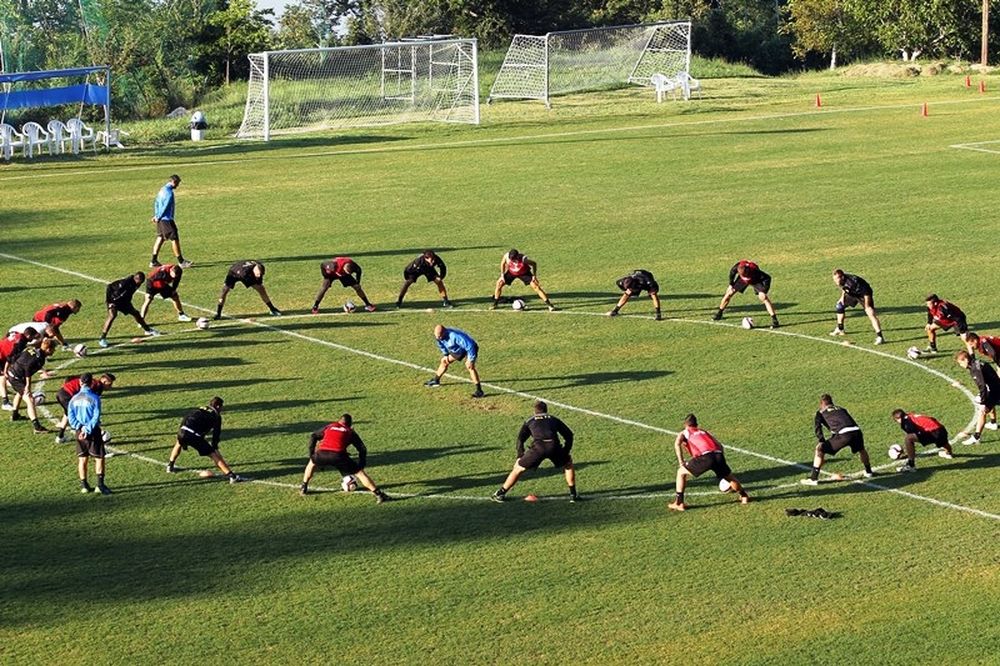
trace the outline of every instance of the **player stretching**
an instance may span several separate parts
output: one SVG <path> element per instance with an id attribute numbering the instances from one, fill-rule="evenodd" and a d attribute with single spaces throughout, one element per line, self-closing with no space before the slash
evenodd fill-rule
<path id="1" fill-rule="evenodd" d="M 170 176 L 168 181 L 159 191 L 154 201 L 152 223 L 156 226 L 157 234 L 152 251 L 152 255 L 149 267 L 153 268 L 161 266 L 157 258 L 159 250 L 167 239 L 171 242 L 173 252 L 182 268 L 191 268 L 192 263 L 184 259 L 181 250 L 177 227 L 174 219 L 175 209 L 175 191 L 181 183 L 181 178 L 176 174 Z"/>
<path id="2" fill-rule="evenodd" d="M 64 349 L 69 349 L 61 331 L 61 326 L 71 315 L 79 312 L 82 306 L 79 300 L 74 299 L 64 303 L 57 303 L 47 306 L 34 314 L 33 321 L 39 324 L 45 324 L 45 335 L 57 339 Z"/>
<path id="3" fill-rule="evenodd" d="M 105 390 L 112 387 L 116 379 L 115 375 L 111 373 L 105 373 L 99 378 L 95 380 L 91 373 L 85 373 L 81 375 L 69 377 L 60 388 L 56 396 L 56 402 L 64 409 L 64 416 L 57 426 L 58 430 L 55 441 L 58 445 L 65 442 L 65 431 L 68 424 L 69 401 L 80 391 L 83 386 L 88 386 L 93 393 L 102 396 Z"/>
<path id="4" fill-rule="evenodd" d="M 547 414 L 547 403 L 538 400 L 534 406 L 534 415 L 523 424 L 518 434 L 516 443 L 517 457 L 513 468 L 500 488 L 491 495 L 492 501 L 503 502 L 507 493 L 517 482 L 519 478 L 525 471 L 537 468 L 543 460 L 549 459 L 555 467 L 563 469 L 569 492 L 571 503 L 580 499 L 576 489 L 574 465 L 570 454 L 574 438 L 573 432 L 558 418 Z M 532 441 L 526 452 L 524 444 L 530 437 Z"/>
<path id="5" fill-rule="evenodd" d="M 519 252 L 515 249 L 511 249 L 502 259 L 500 267 L 500 276 L 496 283 L 491 309 L 496 309 L 499 303 L 503 288 L 512 284 L 514 280 L 519 280 L 532 288 L 539 297 L 548 306 L 549 312 L 558 310 L 552 303 L 549 297 L 540 285 L 537 276 L 537 263 Z"/>
<path id="6" fill-rule="evenodd" d="M 640 295 L 643 290 L 647 291 L 653 303 L 655 311 L 655 317 L 657 321 L 661 320 L 661 304 L 658 294 L 659 286 L 652 273 L 643 269 L 637 269 L 628 275 L 619 279 L 616 283 L 619 289 L 624 292 L 615 307 L 608 312 L 608 316 L 617 316 L 624 305 L 629 301 L 631 297 Z"/>
<path id="7" fill-rule="evenodd" d="M 101 412 L 101 398 L 85 384 L 69 402 L 67 412 L 69 424 L 76 433 L 78 464 L 78 473 L 82 494 L 94 492 L 87 480 L 88 470 L 88 459 L 93 458 L 95 462 L 95 472 L 97 476 L 97 490 L 103 495 L 109 495 L 113 493 L 105 484 L 105 460 L 106 452 L 103 434 L 100 424 Z"/>
<path id="8" fill-rule="evenodd" d="M 868 317 L 876 334 L 875 344 L 880 345 L 885 343 L 881 325 L 875 307 L 873 297 L 873 290 L 869 283 L 860 276 L 849 274 L 838 268 L 833 273 L 833 281 L 843 291 L 836 305 L 837 324 L 835 329 L 831 332 L 831 336 L 845 336 L 844 322 L 847 308 L 852 308 L 860 304 Z"/>
<path id="9" fill-rule="evenodd" d="M 922 446 L 935 445 L 942 449 L 937 453 L 941 458 L 952 459 L 953 455 L 946 428 L 934 417 L 916 413 L 907 413 L 901 409 L 897 409 L 892 412 L 892 417 L 900 426 L 906 436 L 904 442 L 904 448 L 907 459 L 905 464 L 896 469 L 900 472 L 911 472 L 916 470 L 915 451 L 915 444 L 919 442 Z"/>
<path id="10" fill-rule="evenodd" d="M 819 409 L 816 413 L 814 421 L 815 434 L 818 441 L 815 451 L 813 466 L 809 477 L 800 482 L 805 485 L 818 485 L 818 478 L 826 455 L 834 456 L 841 448 L 850 447 L 852 453 L 858 454 L 864 466 L 864 477 L 869 478 L 874 477 L 868 453 L 865 448 L 863 434 L 859 426 L 847 410 L 834 404 L 832 397 L 827 393 L 820 397 Z M 832 436 L 827 439 L 823 428 L 830 430 Z"/>
<path id="11" fill-rule="evenodd" d="M 149 326 L 146 322 L 143 315 L 136 310 L 132 302 L 134 294 L 142 284 L 146 277 L 144 273 L 140 271 L 134 274 L 108 284 L 106 290 L 106 303 L 108 315 L 102 330 L 98 344 L 103 348 L 108 347 L 107 336 L 116 317 L 120 314 L 126 314 L 131 315 L 147 336 L 159 336 L 159 332 Z"/>
<path id="12" fill-rule="evenodd" d="M 447 274 L 447 268 L 443 260 L 433 250 L 427 250 L 412 261 L 403 271 L 404 282 L 402 286 L 396 303 L 397 307 L 402 307 L 403 299 L 409 288 L 421 277 L 425 277 L 428 282 L 434 282 L 442 299 L 442 306 L 446 308 L 453 307 L 450 303 L 444 281 Z"/>
<path id="13" fill-rule="evenodd" d="M 16 393 L 11 408 L 11 421 L 17 421 L 23 419 L 19 412 L 20 403 L 22 399 L 26 402 L 26 410 L 33 427 L 34 433 L 41 434 L 49 432 L 38 420 L 32 389 L 31 380 L 33 374 L 43 368 L 46 361 L 56 350 L 56 341 L 51 338 L 43 339 L 38 347 L 29 346 L 12 362 L 8 364 L 5 376 L 6 380 Z"/>
<path id="14" fill-rule="evenodd" d="M 741 504 L 748 504 L 751 499 L 726 462 L 722 445 L 710 432 L 699 428 L 695 414 L 688 414 L 684 422 L 684 428 L 675 438 L 675 453 L 679 464 L 676 479 L 676 496 L 674 501 L 668 505 L 669 510 L 680 511 L 686 510 L 684 494 L 688 476 L 697 477 L 710 469 L 720 481 L 724 479 L 729 482 L 731 491 L 738 493 Z M 692 459 L 685 461 L 684 456 L 685 448 Z"/>
<path id="15" fill-rule="evenodd" d="M 373 495 L 379 505 L 390 499 L 378 486 L 365 471 L 367 454 L 367 450 L 359 435 L 352 428 L 353 421 L 351 414 L 344 414 L 340 421 L 333 422 L 311 434 L 309 449 L 309 460 L 304 471 L 303 480 L 300 486 L 300 494 L 304 496 L 308 494 L 308 486 L 317 468 L 335 467 L 343 476 L 354 475 Z M 348 446 L 352 446 L 358 451 L 358 460 L 354 461 L 347 453 Z"/>
<path id="16" fill-rule="evenodd" d="M 6 373 L 9 367 L 31 343 L 39 338 L 35 327 L 29 326 L 22 332 L 11 332 L 0 341 L 0 397 L 2 397 L 2 410 L 11 412 L 13 408 L 8 398 Z"/>
<path id="17" fill-rule="evenodd" d="M 774 306 L 768 295 L 771 283 L 771 276 L 761 270 L 756 263 L 746 260 L 739 260 L 731 269 L 729 277 L 729 284 L 720 304 L 717 313 L 713 316 L 713 320 L 721 320 L 724 312 L 735 294 L 744 292 L 748 287 L 752 287 L 759 300 L 763 303 L 771 319 L 771 328 L 779 328 L 779 323 Z"/>
<path id="18" fill-rule="evenodd" d="M 996 407 L 1000 402 L 1000 378 L 991 366 L 976 359 L 965 350 L 961 350 L 954 355 L 957 364 L 968 371 L 979 391 L 975 399 L 977 407 L 977 422 L 973 433 L 962 432 L 959 436 L 969 436 L 961 443 L 965 445 L 979 444 L 984 427 L 997 431 Z M 985 421 L 989 415 L 989 424 Z"/>
<path id="19" fill-rule="evenodd" d="M 449 329 L 439 324 L 435 326 L 434 333 L 437 345 L 442 354 L 439 366 L 433 378 L 424 383 L 426 387 L 440 387 L 440 380 L 452 362 L 463 361 L 476 388 L 471 397 L 476 398 L 481 398 L 485 395 L 482 390 L 480 378 L 476 365 L 478 354 L 478 346 L 475 340 L 467 333 L 458 329 Z"/>
<path id="20" fill-rule="evenodd" d="M 929 294 L 925 300 L 927 308 L 927 319 L 926 332 L 929 343 L 927 351 L 933 353 L 938 352 L 936 343 L 938 331 L 948 331 L 954 328 L 956 335 L 964 336 L 968 330 L 966 315 L 961 309 L 949 302 L 941 299 L 935 294 Z"/>
<path id="21" fill-rule="evenodd" d="M 221 319 L 223 309 L 228 293 L 240 282 L 247 288 L 252 288 L 257 292 L 272 316 L 281 316 L 281 313 L 272 303 L 263 284 L 265 269 L 264 263 L 254 260 L 235 262 L 230 268 L 226 276 L 223 288 L 218 301 L 216 314 L 214 319 Z"/>
<path id="22" fill-rule="evenodd" d="M 231 485 L 248 480 L 233 472 L 219 451 L 222 421 L 221 414 L 224 402 L 221 397 L 216 396 L 211 399 L 207 406 L 193 410 L 184 417 L 179 428 L 175 444 L 169 456 L 166 471 L 173 474 L 177 471 L 175 464 L 182 450 L 186 450 L 190 447 L 195 449 L 201 457 L 209 457 L 228 479 Z M 207 439 L 211 432 L 211 442 Z"/>
<path id="23" fill-rule="evenodd" d="M 167 264 L 153 269 L 148 275 L 146 282 L 146 292 L 140 312 L 141 317 L 145 318 L 151 303 L 156 296 L 173 301 L 178 321 L 183 322 L 190 322 L 192 318 L 185 314 L 177 290 L 183 275 L 183 268 L 177 265 Z"/>
<path id="24" fill-rule="evenodd" d="M 320 290 L 317 295 L 311 311 L 313 315 L 318 313 L 320 304 L 334 280 L 339 281 L 343 287 L 352 287 L 358 296 L 364 302 L 366 311 L 373 312 L 376 308 L 369 300 L 360 283 L 362 275 L 362 269 L 351 257 L 335 257 L 334 259 L 322 263 L 320 267 L 323 280 Z"/>
<path id="25" fill-rule="evenodd" d="M 963 337 L 968 352 L 973 355 L 979 354 L 993 363 L 1000 366 L 1000 337 L 996 337 L 983 335 L 981 336 L 974 332 L 968 331 Z"/>

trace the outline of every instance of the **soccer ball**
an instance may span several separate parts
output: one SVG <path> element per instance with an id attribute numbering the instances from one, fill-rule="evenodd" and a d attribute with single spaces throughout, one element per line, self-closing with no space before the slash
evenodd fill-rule
<path id="1" fill-rule="evenodd" d="M 741 322 L 741 327 L 747 330 L 750 330 L 754 328 L 754 320 L 750 317 L 744 317 Z"/>
<path id="2" fill-rule="evenodd" d="M 112 436 L 108 430 L 102 428 L 102 440 L 104 444 L 109 444 L 112 440 Z"/>
<path id="3" fill-rule="evenodd" d="M 356 478 L 352 475 L 347 475 L 342 478 L 341 488 L 345 492 L 354 492 L 357 488 L 357 482 Z"/>
<path id="4" fill-rule="evenodd" d="M 33 401 L 36 406 L 44 404 L 46 401 L 46 394 L 42 391 L 36 391 L 33 395 Z"/>
<path id="5" fill-rule="evenodd" d="M 904 457 L 903 448 L 900 444 L 895 444 L 890 446 L 888 450 L 888 457 L 892 460 L 899 460 Z"/>
<path id="6" fill-rule="evenodd" d="M 351 313 L 355 311 L 357 306 L 353 301 L 349 300 L 343 305 L 343 310 L 348 313 Z"/>
<path id="7" fill-rule="evenodd" d="M 87 345 L 82 343 L 77 345 L 73 348 L 73 352 L 77 358 L 82 358 L 87 356 Z"/>
<path id="8" fill-rule="evenodd" d="M 199 477 L 205 479 L 209 478 L 213 478 L 215 475 L 213 471 L 209 469 L 204 469 L 199 472 Z"/>
<path id="9" fill-rule="evenodd" d="M 912 360 L 919 358 L 922 354 L 921 350 L 914 346 L 908 349 L 906 353 L 907 357 Z"/>
<path id="10" fill-rule="evenodd" d="M 207 330 L 210 326 L 210 321 L 207 317 L 202 317 L 197 320 L 195 324 L 197 328 L 203 330 Z"/>
<path id="11" fill-rule="evenodd" d="M 526 305 L 523 299 L 518 298 L 513 301 L 511 306 L 513 310 L 520 311 L 525 310 Z"/>
<path id="12" fill-rule="evenodd" d="M 718 485 L 719 491 L 723 493 L 729 493 L 732 489 L 731 485 L 729 481 L 725 479 L 721 479 Z"/>

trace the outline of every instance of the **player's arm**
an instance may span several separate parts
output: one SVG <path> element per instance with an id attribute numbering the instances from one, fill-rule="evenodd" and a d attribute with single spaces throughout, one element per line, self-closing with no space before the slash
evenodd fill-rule
<path id="1" fill-rule="evenodd" d="M 314 454 L 316 445 L 323 439 L 324 433 L 324 429 L 322 428 L 311 434 L 310 438 L 309 449 L 309 454 L 311 458 Z"/>
<path id="2" fill-rule="evenodd" d="M 166 212 L 168 198 L 163 196 L 161 191 L 154 200 L 154 212 L 152 220 L 155 223 L 159 222 L 162 216 Z"/>
<path id="3" fill-rule="evenodd" d="M 66 346 L 66 342 L 60 330 L 60 326 L 55 324 L 47 323 L 46 328 L 46 332 L 49 337 L 53 337 L 59 341 L 61 345 Z"/>
<path id="4" fill-rule="evenodd" d="M 437 346 L 443 355 L 445 356 L 449 355 L 448 338 L 444 340 L 435 340 Z"/>
<path id="5" fill-rule="evenodd" d="M 682 432 L 677 435 L 674 445 L 675 449 L 675 453 L 678 461 L 678 466 L 683 466 L 684 462 L 684 453 L 683 455 L 684 446 L 683 446 L 686 440 L 684 433 Z"/>
<path id="6" fill-rule="evenodd" d="M 503 276 L 507 272 L 508 264 L 508 260 L 507 255 L 504 255 L 501 261 L 500 266 L 500 275 Z"/>
<path id="7" fill-rule="evenodd" d="M 447 272 L 447 268 L 445 262 L 435 255 L 434 267 L 438 268 L 439 274 L 439 279 L 445 279 Z"/>
<path id="8" fill-rule="evenodd" d="M 738 263 L 733 265 L 730 271 L 729 279 L 729 283 L 731 286 L 735 285 L 737 281 L 738 271 Z"/>
<path id="9" fill-rule="evenodd" d="M 88 403 L 89 407 L 86 411 L 83 418 L 82 427 L 83 431 L 89 435 L 94 432 L 98 425 L 100 420 L 100 399 L 98 396 L 95 401 Z"/>
<path id="10" fill-rule="evenodd" d="M 353 270 L 349 272 L 354 278 L 357 282 L 361 283 L 362 273 L 362 269 L 360 265 L 355 262 L 352 262 L 352 268 Z"/>
<path id="11" fill-rule="evenodd" d="M 525 422 L 522 426 L 518 434 L 516 444 L 517 457 L 520 458 L 524 455 L 524 447 L 525 443 L 531 435 L 527 422 Z"/>
<path id="12" fill-rule="evenodd" d="M 221 416 L 217 415 L 213 426 L 212 443 L 213 447 L 217 447 L 219 443 L 221 436 L 221 432 L 222 420 Z"/>
<path id="13" fill-rule="evenodd" d="M 525 256 L 524 261 L 525 265 L 533 275 L 537 276 L 537 262 L 526 257 Z"/>
<path id="14" fill-rule="evenodd" d="M 817 441 L 821 443 L 826 441 L 824 427 L 827 425 L 820 411 L 817 411 L 814 420 L 814 430 Z"/>
<path id="15" fill-rule="evenodd" d="M 997 362 L 997 350 L 995 346 L 988 341 L 984 340 L 982 342 L 982 349 L 985 355 L 995 362 Z"/>
<path id="16" fill-rule="evenodd" d="M 556 420 L 556 431 L 563 439 L 564 451 L 568 454 L 572 448 L 574 440 L 574 433 L 565 423 L 558 419 Z"/>
<path id="17" fill-rule="evenodd" d="M 929 325 L 933 324 L 933 314 L 930 308 L 928 308 L 927 311 L 927 324 Z"/>
<path id="18" fill-rule="evenodd" d="M 350 442 L 358 452 L 358 464 L 363 470 L 366 466 L 367 456 L 367 449 L 361 438 L 356 432 L 352 431 Z"/>

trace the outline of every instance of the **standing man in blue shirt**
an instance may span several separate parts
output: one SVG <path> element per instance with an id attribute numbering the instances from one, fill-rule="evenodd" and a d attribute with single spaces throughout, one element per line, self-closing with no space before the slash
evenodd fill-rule
<path id="1" fill-rule="evenodd" d="M 189 268 L 192 264 L 184 259 L 181 249 L 178 232 L 174 217 L 175 213 L 175 197 L 174 192 L 181 182 L 180 176 L 175 174 L 170 176 L 169 180 L 159 191 L 154 201 L 152 222 L 156 226 L 157 234 L 153 247 L 151 260 L 149 266 L 152 268 L 159 267 L 158 254 L 165 240 L 171 241 L 173 251 L 181 268 Z"/>
<path id="2" fill-rule="evenodd" d="M 478 354 L 478 346 L 475 340 L 467 333 L 458 329 L 449 329 L 439 324 L 435 326 L 434 332 L 436 343 L 442 354 L 441 361 L 434 377 L 424 384 L 428 387 L 440 387 L 440 379 L 444 374 L 451 363 L 463 360 L 477 389 L 472 395 L 473 398 L 481 398 L 485 395 L 482 389 L 479 375 L 476 366 L 476 362 Z"/>
<path id="3" fill-rule="evenodd" d="M 103 495 L 109 495 L 113 493 L 105 484 L 105 449 L 104 434 L 100 426 L 101 408 L 101 397 L 88 385 L 81 385 L 80 391 L 73 396 L 67 407 L 67 415 L 70 427 L 76 432 L 78 463 L 78 472 L 82 493 L 86 494 L 93 491 L 87 480 L 88 458 L 94 458 L 98 484 L 96 489 Z"/>

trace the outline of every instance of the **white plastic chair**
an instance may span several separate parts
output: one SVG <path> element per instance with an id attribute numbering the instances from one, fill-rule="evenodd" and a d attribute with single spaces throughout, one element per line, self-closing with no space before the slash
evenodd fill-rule
<path id="1" fill-rule="evenodd" d="M 33 158 L 36 146 L 40 154 L 43 147 L 50 146 L 50 141 L 48 133 L 41 125 L 36 122 L 29 122 L 22 125 L 21 132 L 23 136 L 24 150 L 24 155 L 29 158 Z"/>
<path id="2" fill-rule="evenodd" d="M 47 122 L 47 129 L 49 137 L 49 154 L 60 154 L 65 152 L 65 144 L 70 141 L 68 130 L 64 123 L 56 118 Z"/>
<path id="3" fill-rule="evenodd" d="M 96 143 L 108 148 L 113 146 L 124 150 L 124 146 L 121 142 L 122 137 L 129 136 L 129 133 L 119 129 L 111 128 L 110 131 L 101 130 L 97 132 L 97 136 Z"/>
<path id="4" fill-rule="evenodd" d="M 74 118 L 66 121 L 66 127 L 69 133 L 73 153 L 78 154 L 81 147 L 85 150 L 88 140 L 91 144 L 92 148 L 96 153 L 96 146 L 95 135 L 93 129 L 87 126 L 78 118 Z"/>
<path id="5" fill-rule="evenodd" d="M 0 153 L 5 161 L 9 161 L 12 157 L 15 149 L 24 147 L 24 137 L 11 125 L 4 123 L 0 125 Z"/>
<path id="6" fill-rule="evenodd" d="M 672 79 L 661 73 L 655 73 L 650 78 L 650 82 L 653 86 L 656 92 L 657 103 L 661 103 L 665 94 L 676 92 L 678 85 L 677 79 Z"/>
<path id="7" fill-rule="evenodd" d="M 697 92 L 700 98 L 701 94 L 701 84 L 699 80 L 695 79 L 687 72 L 680 72 L 677 76 L 677 82 L 681 90 L 685 100 L 690 99 L 692 91 Z"/>

